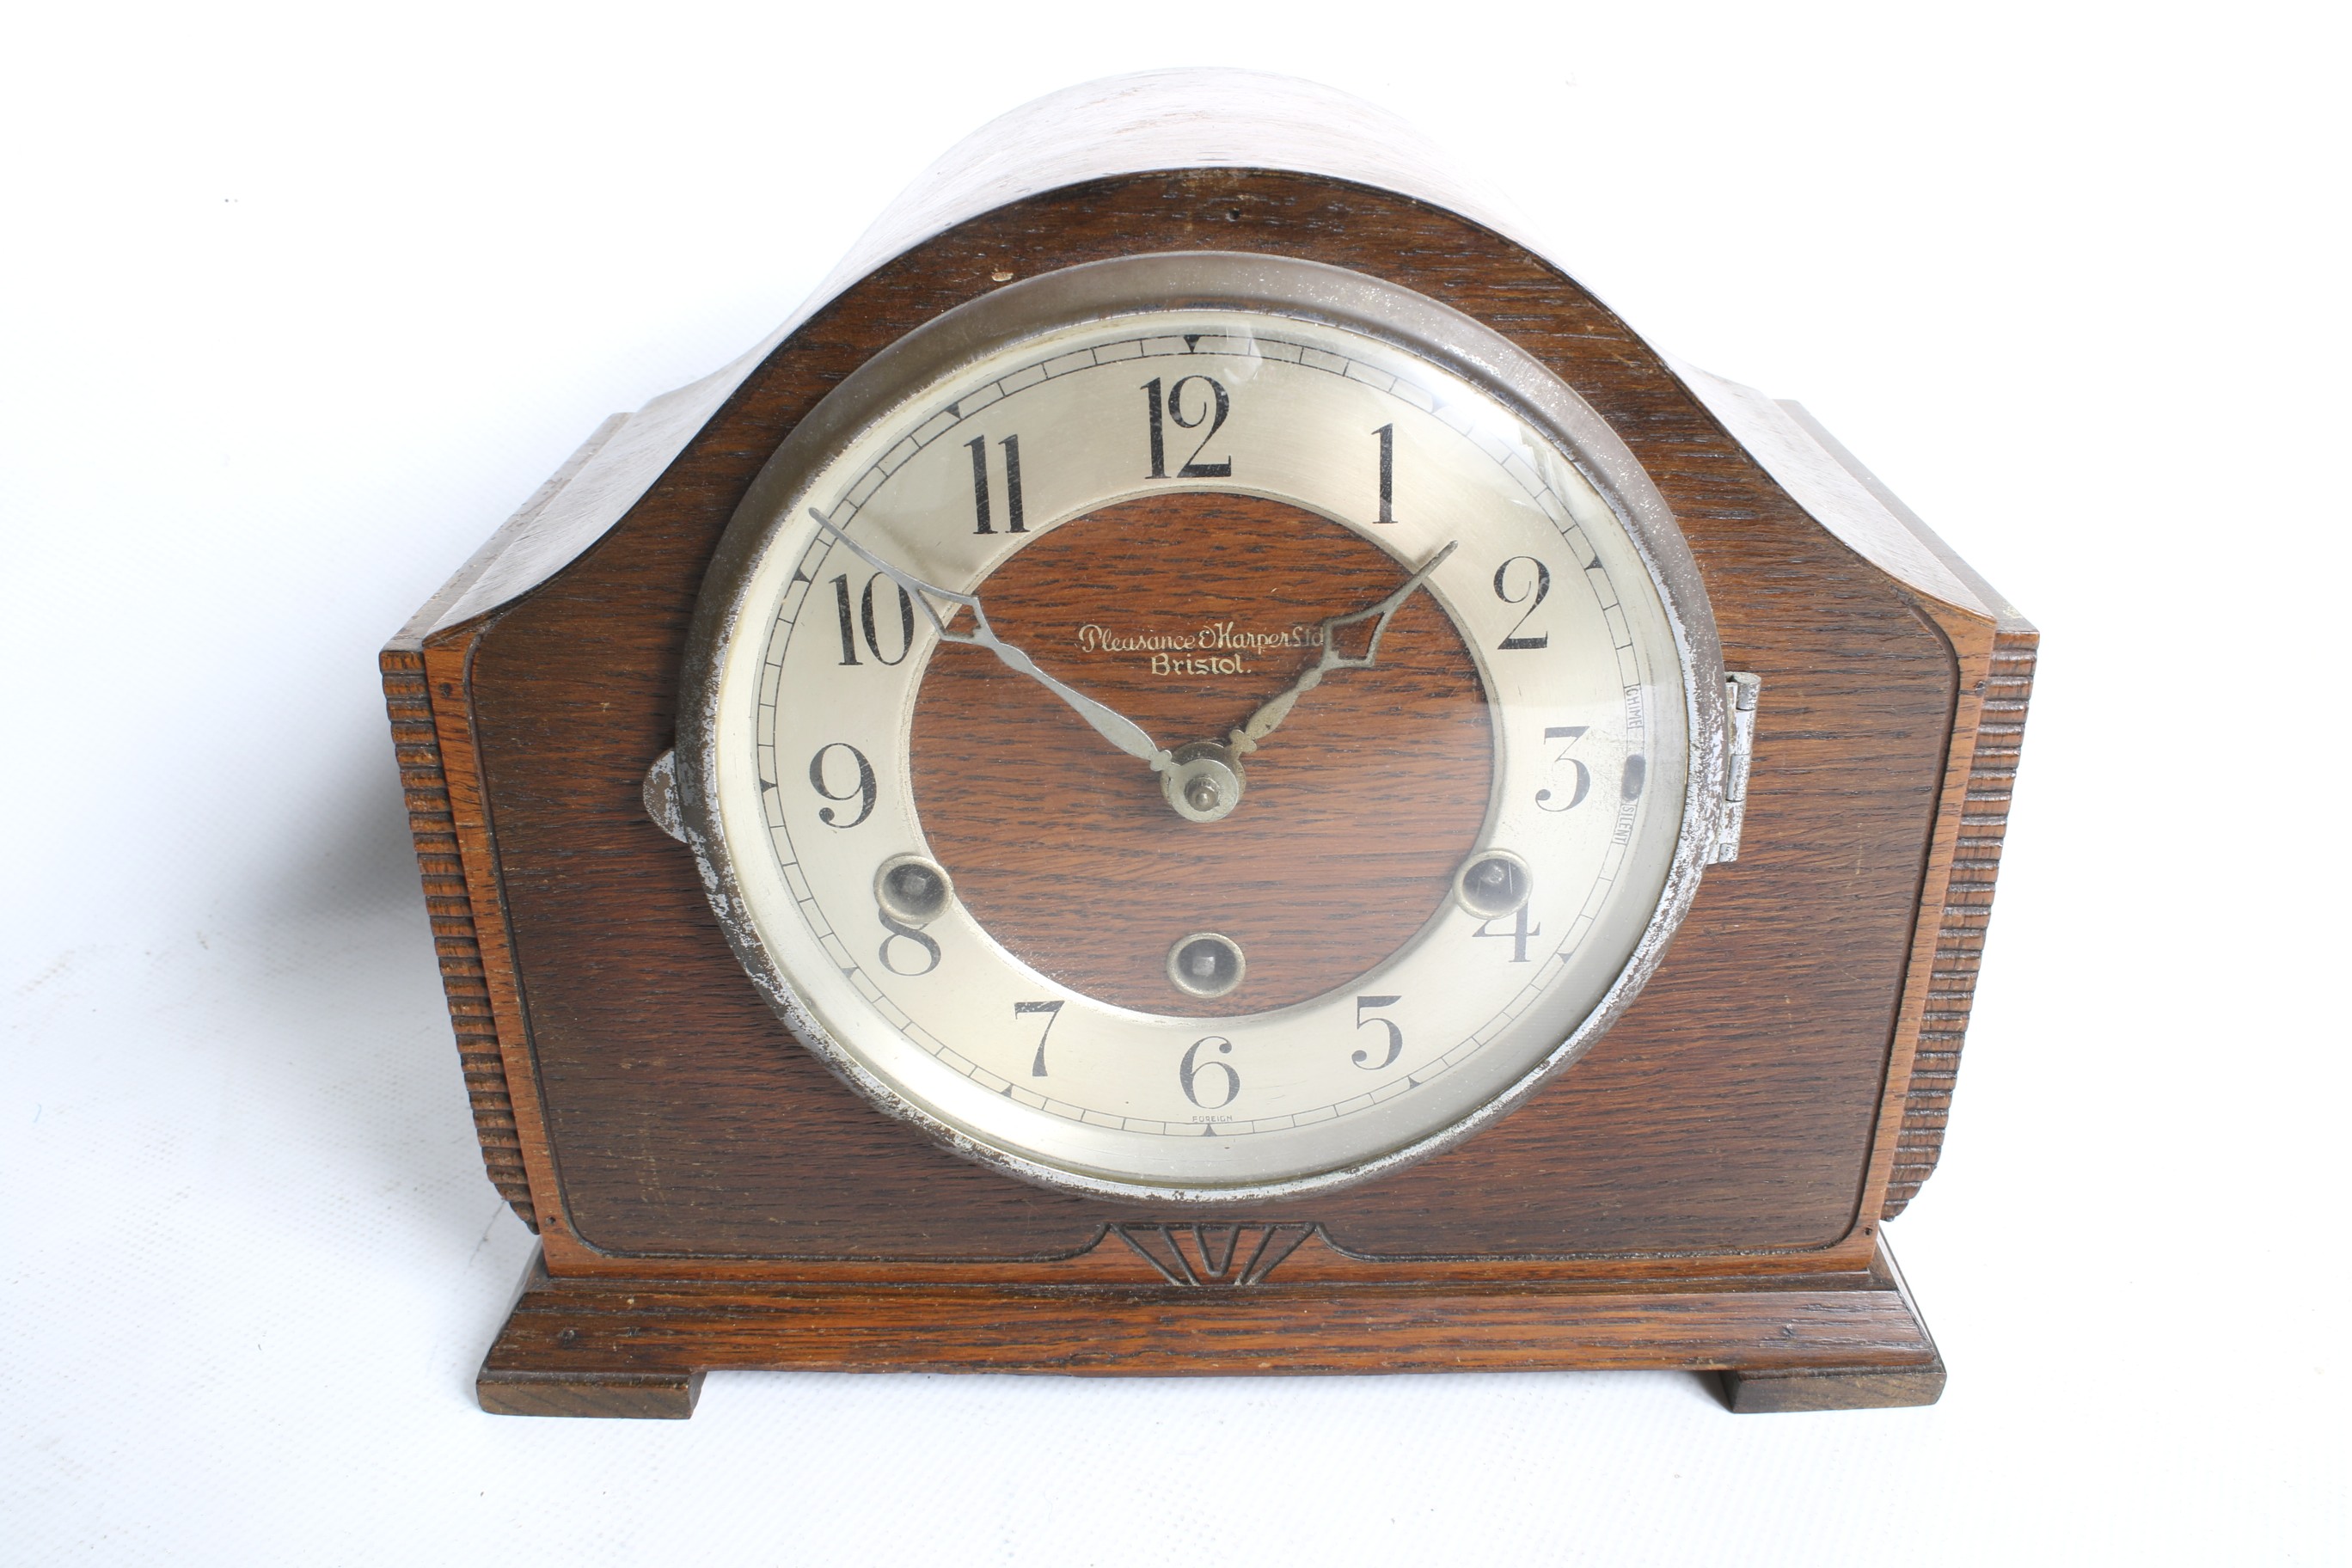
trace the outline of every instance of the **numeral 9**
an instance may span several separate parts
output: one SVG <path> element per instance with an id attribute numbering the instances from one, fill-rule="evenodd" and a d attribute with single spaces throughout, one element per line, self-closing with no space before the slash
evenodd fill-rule
<path id="1" fill-rule="evenodd" d="M 872 765 L 858 749 L 845 742 L 832 742 L 819 749 L 809 763 L 808 775 L 811 785 L 821 797 L 834 802 L 860 801 L 856 816 L 842 821 L 833 806 L 819 808 L 818 820 L 831 826 L 846 829 L 859 825 L 870 816 L 877 800 L 877 780 Z M 829 788 L 826 780 L 826 758 L 835 752 L 844 752 L 853 760 L 856 770 L 856 784 L 846 792 L 836 793 Z"/>

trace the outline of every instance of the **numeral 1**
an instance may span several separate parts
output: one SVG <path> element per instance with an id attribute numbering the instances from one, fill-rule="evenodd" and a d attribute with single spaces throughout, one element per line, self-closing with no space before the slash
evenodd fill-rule
<path id="1" fill-rule="evenodd" d="M 971 452 L 977 534 L 992 534 L 991 494 L 984 437 L 976 437 L 965 444 Z M 1006 475 L 1007 533 L 1025 533 L 1021 470 L 1017 436 L 1008 436 L 999 443 L 1003 449 Z"/>
<path id="2" fill-rule="evenodd" d="M 856 628 L 846 574 L 837 575 L 831 580 L 836 595 L 836 603 L 842 653 L 840 663 L 845 666 L 856 666 L 860 663 L 856 651 Z"/>
<path id="3" fill-rule="evenodd" d="M 1376 521 L 1379 524 L 1393 524 L 1396 521 L 1392 511 L 1393 497 L 1394 426 L 1391 424 L 1381 427 L 1373 433 L 1379 439 L 1378 515 Z"/>
<path id="4" fill-rule="evenodd" d="M 1166 478 L 1163 421 L 1162 384 L 1160 379 L 1155 378 L 1144 385 L 1148 405 L 1148 435 L 1150 479 L 1159 479 Z"/>

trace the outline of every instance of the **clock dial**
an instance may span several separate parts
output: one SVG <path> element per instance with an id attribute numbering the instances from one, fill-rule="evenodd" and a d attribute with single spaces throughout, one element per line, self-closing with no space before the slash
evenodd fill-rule
<path id="1" fill-rule="evenodd" d="M 1062 323 L 1005 322 L 845 421 L 819 422 L 749 503 L 708 596 L 707 741 L 680 737 L 688 796 L 738 950 L 807 1040 L 884 1107 L 1026 1177 L 1089 1190 L 1215 1200 L 1332 1184 L 1458 1135 L 1567 1059 L 1625 1001 L 1689 893 L 1694 681 L 1681 622 L 1622 496 L 1604 493 L 1563 431 L 1468 373 L 1369 329 L 1269 306 L 1259 289 L 1247 302 L 1097 310 Z"/>

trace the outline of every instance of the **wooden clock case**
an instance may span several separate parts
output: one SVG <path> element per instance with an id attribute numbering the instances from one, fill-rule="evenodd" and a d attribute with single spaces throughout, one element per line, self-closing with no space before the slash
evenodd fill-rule
<path id="1" fill-rule="evenodd" d="M 1167 72 L 1075 89 L 1004 118 L 960 146 L 904 195 L 796 319 L 728 370 L 605 424 L 383 651 L 381 666 L 445 984 L 488 1173 L 542 1247 L 477 1384 L 488 1411 L 685 1416 L 709 1367 L 1204 1373 L 1667 1367 L 1717 1372 L 1737 1411 L 1928 1403 L 1945 1369 L 1879 1235 L 1935 1166 L 1985 931 L 2034 661 L 2035 632 L 1804 414 L 1663 357 L 1383 114 L 1305 84 L 1223 73 Z M 1468 1142 L 1370 1184 L 1239 1215 L 1129 1206 L 1031 1187 L 951 1155 L 866 1104 L 793 1041 L 738 967 L 684 850 L 646 816 L 642 782 L 672 739 L 681 651 L 708 561 L 751 479 L 799 419 L 853 368 L 918 325 L 1006 281 L 1100 258 L 1192 249 L 1273 253 L 1350 268 L 1424 293 L 1500 331 L 1554 371 L 1623 437 L 1669 501 L 1703 573 L 1728 667 L 1762 677 L 1742 852 L 1709 872 L 1664 963 L 1628 1013 L 1570 1071 Z"/>

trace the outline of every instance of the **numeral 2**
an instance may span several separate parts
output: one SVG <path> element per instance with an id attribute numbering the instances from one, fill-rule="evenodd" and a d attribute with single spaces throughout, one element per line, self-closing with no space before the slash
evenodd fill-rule
<path id="1" fill-rule="evenodd" d="M 1550 574 L 1547 566 L 1540 561 L 1529 556 L 1515 556 L 1505 561 L 1497 568 L 1493 579 L 1493 588 L 1498 599 L 1508 605 L 1526 604 L 1528 607 L 1511 631 L 1497 646 L 1500 650 L 1542 649 L 1548 647 L 1548 633 L 1532 636 L 1524 635 L 1523 628 L 1548 595 L 1551 584 Z M 1507 578 L 1512 566 L 1522 562 L 1533 566 L 1536 574 L 1530 593 L 1516 595 L 1509 592 Z"/>
<path id="2" fill-rule="evenodd" d="M 1231 405 L 1228 392 L 1211 376 L 1197 374 L 1181 377 L 1167 389 L 1163 408 L 1162 382 L 1156 377 L 1141 388 L 1147 393 L 1149 447 L 1151 479 L 1165 479 L 1166 469 L 1163 420 L 1183 430 L 1193 430 L 1206 423 L 1208 427 L 1191 458 L 1176 472 L 1179 479 L 1231 477 L 1232 460 L 1204 464 L 1198 458 L 1229 417 Z M 1208 396 L 1191 418 L 1186 418 L 1183 401 L 1186 388 L 1198 382 L 1207 388 Z"/>

